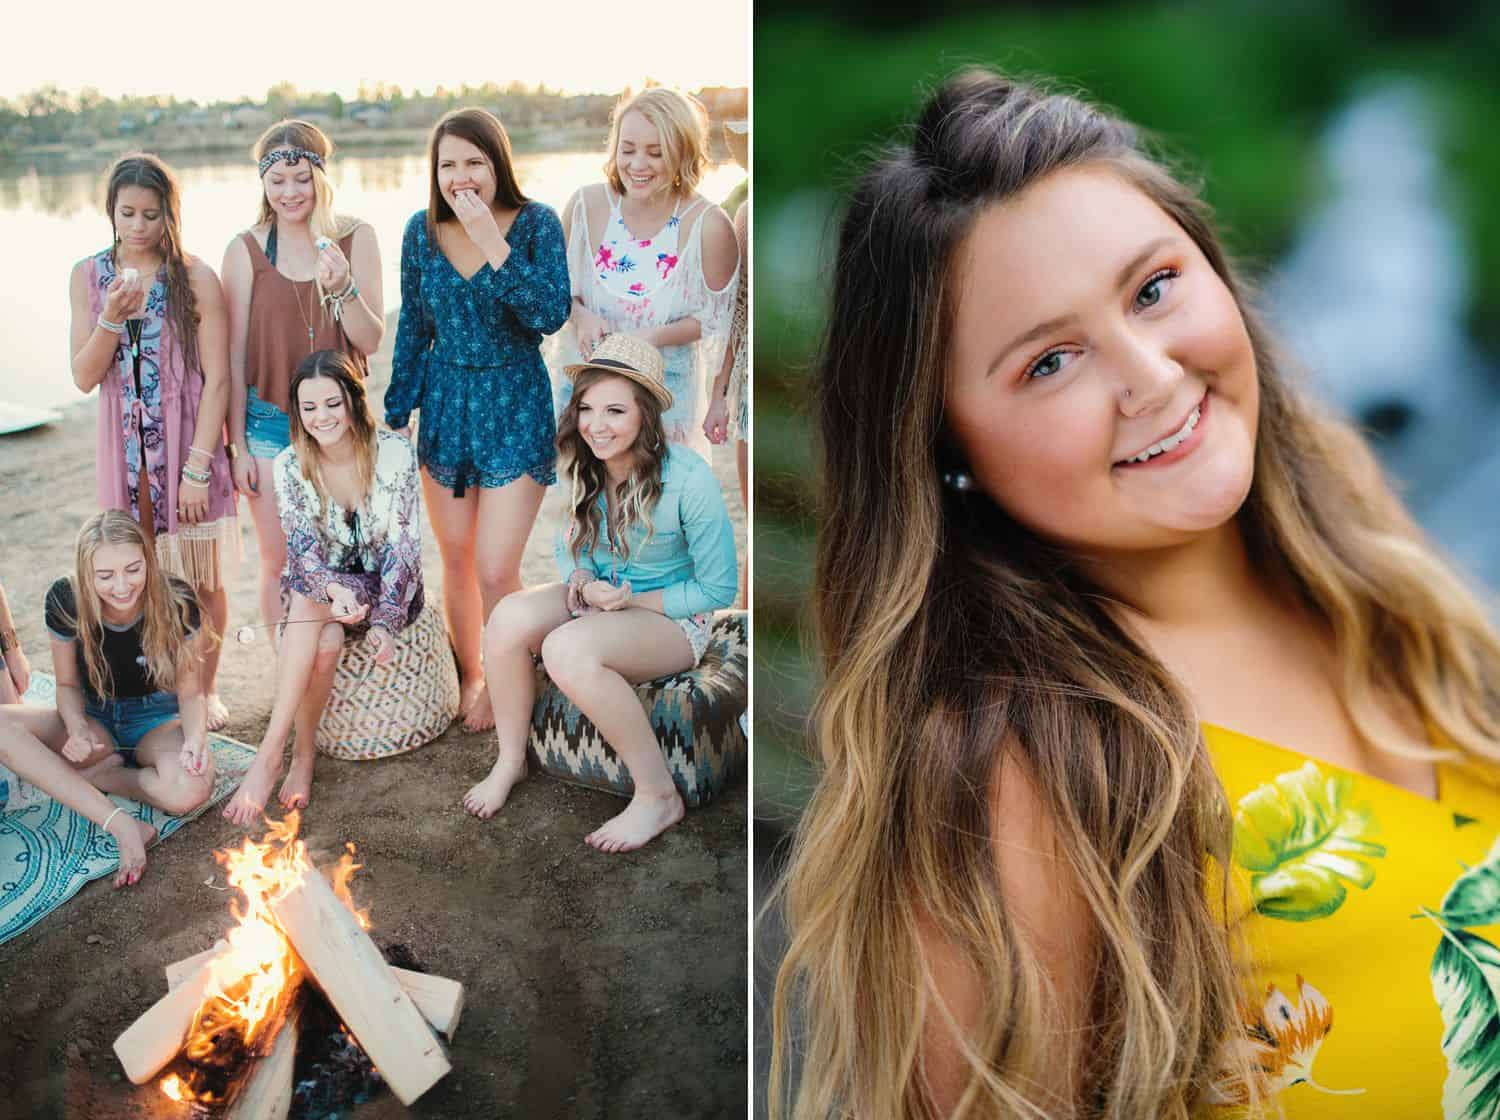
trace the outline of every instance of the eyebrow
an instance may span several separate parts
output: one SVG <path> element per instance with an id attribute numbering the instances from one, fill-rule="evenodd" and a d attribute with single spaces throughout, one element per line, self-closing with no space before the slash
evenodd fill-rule
<path id="1" fill-rule="evenodd" d="M 984 376 L 988 379 L 1013 351 L 1076 321 L 1076 314 L 1068 313 L 1039 323 L 1013 340 L 999 352 L 986 368 Z M 1149 258 L 1176 239 L 1175 235 L 1164 235 L 1149 242 L 1118 271 L 1114 286 L 1116 290 L 1122 289 Z"/>

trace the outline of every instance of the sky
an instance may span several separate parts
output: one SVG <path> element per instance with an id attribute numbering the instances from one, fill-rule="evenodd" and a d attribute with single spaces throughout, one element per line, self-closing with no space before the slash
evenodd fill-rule
<path id="1" fill-rule="evenodd" d="M 199 101 L 261 98 L 272 84 L 285 80 L 308 92 L 335 92 L 352 99 L 363 82 L 396 84 L 406 91 L 518 81 L 576 93 L 615 93 L 649 79 L 692 91 L 706 85 L 746 86 L 750 76 L 750 0 L 501 0 L 488 0 L 467 12 L 462 5 L 363 0 L 357 4 L 301 2 L 280 6 L 174 0 L 135 5 L 101 0 L 68 0 L 62 3 L 16 5 L 7 15 L 7 52 L 0 74 L 0 97 L 11 99 L 49 82 L 70 93 L 91 85 L 108 96 L 163 94 Z M 233 23 L 245 24 L 237 38 Z"/>

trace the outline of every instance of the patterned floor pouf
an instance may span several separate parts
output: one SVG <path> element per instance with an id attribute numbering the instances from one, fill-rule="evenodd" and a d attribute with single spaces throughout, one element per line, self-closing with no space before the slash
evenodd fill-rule
<path id="1" fill-rule="evenodd" d="M 721 792 L 729 780 L 744 771 L 748 744 L 738 718 L 747 708 L 747 616 L 745 611 L 721 611 L 714 616 L 707 650 L 697 668 L 638 686 L 636 691 L 648 714 L 674 782 L 688 807 L 698 807 Z M 528 746 L 530 753 L 544 771 L 565 780 L 627 797 L 635 788 L 626 767 L 589 719 L 538 668 L 538 688 Z"/>
<path id="2" fill-rule="evenodd" d="M 459 712 L 460 695 L 459 678 L 442 616 L 432 604 L 426 605 L 416 620 L 397 636 L 395 655 L 384 667 L 375 663 L 373 652 L 363 637 L 345 643 L 332 691 L 317 731 L 316 746 L 320 754 L 344 760 L 369 760 L 392 756 L 421 747 L 441 735 Z"/>

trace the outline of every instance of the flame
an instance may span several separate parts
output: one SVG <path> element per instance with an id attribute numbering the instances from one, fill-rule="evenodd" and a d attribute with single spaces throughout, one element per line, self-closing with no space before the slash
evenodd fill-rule
<path id="1" fill-rule="evenodd" d="M 197 1068 L 232 1067 L 239 1061 L 268 1047 L 303 979 L 302 965 L 277 923 L 271 905 L 299 885 L 313 869 L 303 841 L 297 838 L 301 815 L 294 810 L 281 821 L 267 821 L 269 831 L 259 844 L 247 838 L 238 850 L 216 850 L 214 858 L 224 866 L 228 883 L 243 896 L 230 902 L 236 924 L 226 936 L 229 947 L 212 960 L 209 985 L 184 1043 L 184 1054 Z M 364 930 L 370 928 L 367 913 L 355 909 L 348 881 L 361 865 L 354 860 L 354 844 L 348 844 L 331 877 L 338 897 L 354 912 Z M 211 1090 L 172 1075 L 161 1081 L 162 1092 L 172 1099 L 216 1103 L 223 1099 Z"/>

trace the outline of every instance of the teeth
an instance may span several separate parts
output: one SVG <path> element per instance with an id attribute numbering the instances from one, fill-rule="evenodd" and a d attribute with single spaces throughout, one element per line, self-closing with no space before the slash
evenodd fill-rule
<path id="1" fill-rule="evenodd" d="M 1177 432 L 1163 440 L 1150 446 L 1143 452 L 1129 460 L 1133 462 L 1145 462 L 1155 456 L 1174 449 L 1179 445 L 1192 433 L 1200 419 L 1200 408 L 1195 408 L 1187 419 L 1183 427 Z"/>

